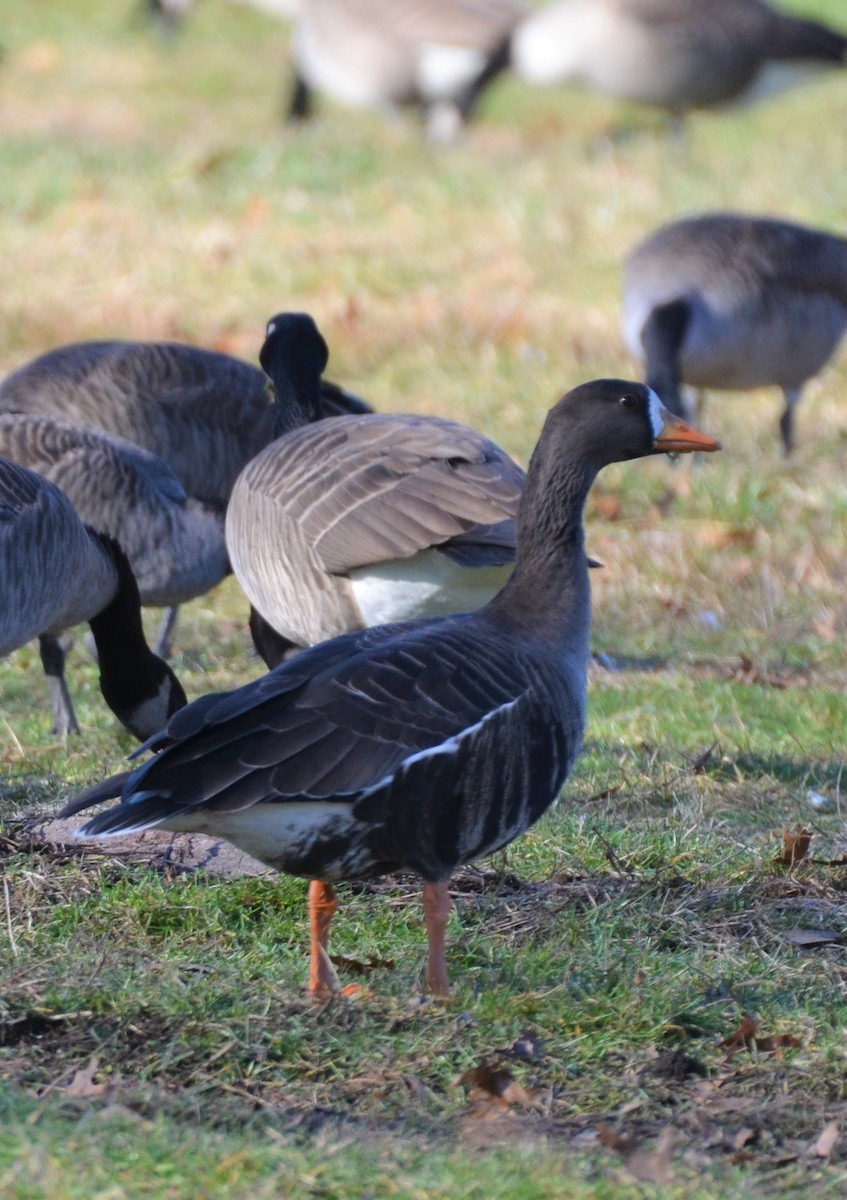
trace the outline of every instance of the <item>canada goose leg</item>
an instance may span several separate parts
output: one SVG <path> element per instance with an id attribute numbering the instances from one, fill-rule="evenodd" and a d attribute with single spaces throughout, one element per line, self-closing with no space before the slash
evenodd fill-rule
<path id="1" fill-rule="evenodd" d="M 507 38 L 489 55 L 482 69 L 456 97 L 455 106 L 463 121 L 469 120 L 487 86 L 510 66 L 510 45 L 511 39 Z"/>
<path id="2" fill-rule="evenodd" d="M 310 929 L 310 956 L 309 991 L 317 999 L 340 991 L 340 985 L 328 953 L 328 936 L 330 923 L 338 907 L 338 902 L 335 891 L 331 884 L 318 880 L 311 880 L 308 892 L 308 905 Z"/>
<path id="3" fill-rule="evenodd" d="M 171 606 L 164 610 L 154 646 L 154 653 L 165 660 L 170 657 L 172 649 L 172 639 L 177 620 L 178 606 Z"/>
<path id="4" fill-rule="evenodd" d="M 783 388 L 783 393 L 785 404 L 785 408 L 779 422 L 780 431 L 782 440 L 783 450 L 786 457 L 790 455 L 794 448 L 793 412 L 800 398 L 802 388 Z"/>
<path id="5" fill-rule="evenodd" d="M 311 89 L 298 73 L 295 77 L 286 113 L 286 119 L 290 122 L 309 119 L 313 113 L 312 96 Z"/>
<path id="6" fill-rule="evenodd" d="M 40 635 L 38 640 L 41 660 L 50 691 L 53 720 L 53 733 L 64 737 L 73 734 L 79 734 L 80 730 L 64 675 L 65 659 L 65 652 L 57 637 L 50 635 Z"/>
<path id="7" fill-rule="evenodd" d="M 448 882 L 437 883 L 425 882 L 422 891 L 422 901 L 428 945 L 428 952 L 426 974 L 426 989 L 436 996 L 447 996 L 449 992 L 449 982 L 446 958 L 446 928 L 452 908 L 452 900 L 450 895 Z"/>

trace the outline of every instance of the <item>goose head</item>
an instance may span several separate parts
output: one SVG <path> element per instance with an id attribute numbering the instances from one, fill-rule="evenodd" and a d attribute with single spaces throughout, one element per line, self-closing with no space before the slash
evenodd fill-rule
<path id="1" fill-rule="evenodd" d="M 278 435 L 323 417 L 320 390 L 321 377 L 329 358 L 328 347 L 312 317 L 304 313 L 279 313 L 270 319 L 266 328 L 265 339 L 259 355 L 261 366 L 273 383 L 276 398 Z"/>
<path id="2" fill-rule="evenodd" d="M 556 453 L 582 462 L 595 472 L 612 463 L 663 453 L 704 451 L 709 452 L 721 449 L 718 441 L 694 429 L 667 409 L 650 386 L 618 379 L 601 379 L 583 384 L 568 392 L 551 411 L 547 419 L 548 427 L 538 446 L 548 442 L 556 445 Z"/>

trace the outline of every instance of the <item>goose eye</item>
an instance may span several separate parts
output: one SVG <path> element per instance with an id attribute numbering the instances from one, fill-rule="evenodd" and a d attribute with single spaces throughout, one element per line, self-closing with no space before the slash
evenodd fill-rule
<path id="1" fill-rule="evenodd" d="M 621 405 L 627 408 L 634 408 L 637 403 L 636 397 L 629 395 L 625 395 L 620 398 Z"/>

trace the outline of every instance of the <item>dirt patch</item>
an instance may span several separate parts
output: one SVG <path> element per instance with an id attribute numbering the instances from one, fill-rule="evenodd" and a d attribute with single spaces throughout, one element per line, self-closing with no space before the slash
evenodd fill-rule
<path id="1" fill-rule="evenodd" d="M 116 859 L 172 873 L 202 871 L 214 877 L 227 878 L 273 874 L 269 868 L 225 841 L 197 834 L 172 834 L 156 830 L 105 839 L 101 838 L 80 838 L 75 835 L 80 819 L 45 818 L 32 821 L 12 828 L 3 840 L 7 852 L 34 851 L 67 860 L 93 856 Z"/>

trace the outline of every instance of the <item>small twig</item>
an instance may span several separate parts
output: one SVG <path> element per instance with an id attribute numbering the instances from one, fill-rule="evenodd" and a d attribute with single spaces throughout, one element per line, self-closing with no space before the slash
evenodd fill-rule
<path id="1" fill-rule="evenodd" d="M 624 864 L 608 841 L 598 832 L 595 829 L 594 834 L 598 839 L 603 847 L 608 861 L 615 871 L 622 875 L 633 877 L 635 872 Z"/>
<path id="2" fill-rule="evenodd" d="M 3 885 L 7 930 L 12 954 L 14 958 L 18 958 L 19 954 L 14 935 L 8 881 L 4 878 Z"/>

